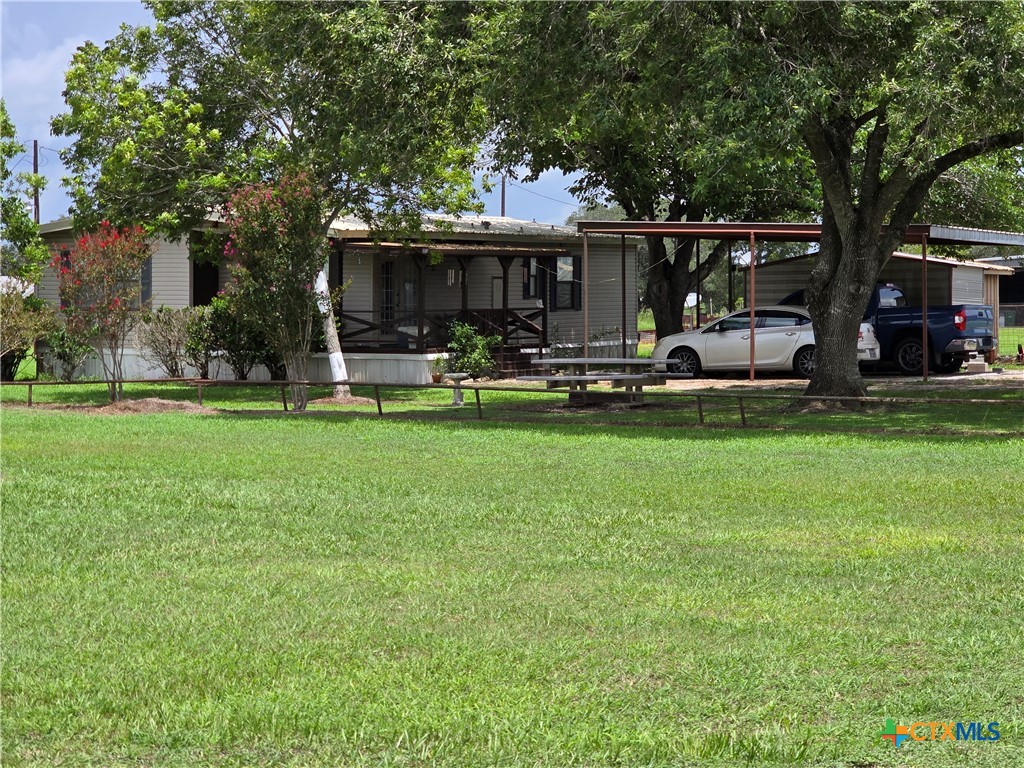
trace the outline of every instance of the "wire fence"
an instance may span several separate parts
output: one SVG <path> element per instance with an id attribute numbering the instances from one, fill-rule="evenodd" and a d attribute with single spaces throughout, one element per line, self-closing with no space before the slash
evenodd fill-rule
<path id="1" fill-rule="evenodd" d="M 126 379 L 123 384 L 156 386 L 180 385 L 195 389 L 195 401 L 201 407 L 204 403 L 204 392 L 217 388 L 265 388 L 279 391 L 282 411 L 289 412 L 288 389 L 294 384 L 325 388 L 343 385 L 371 390 L 378 417 L 386 416 L 384 405 L 388 402 L 381 394 L 389 390 L 431 390 L 452 392 L 453 405 L 462 405 L 466 394 L 472 394 L 477 420 L 484 420 L 484 403 L 480 393 L 512 393 L 529 396 L 568 395 L 567 405 L 584 406 L 621 403 L 634 406 L 658 402 L 684 404 L 696 411 L 696 425 L 707 426 L 709 409 L 721 413 L 723 408 L 728 408 L 739 417 L 739 426 L 751 427 L 750 410 L 752 404 L 762 408 L 766 402 L 771 401 L 794 405 L 858 405 L 911 407 L 920 406 L 1003 406 L 1017 411 L 1021 417 L 1020 428 L 1024 430 L 1024 414 L 1019 401 L 990 398 L 905 397 L 901 396 L 835 397 L 769 392 L 727 392 L 643 390 L 638 393 L 626 393 L 609 388 L 568 391 L 563 388 L 528 387 L 492 384 L 405 384 L 344 381 L 248 381 L 184 378 L 180 379 Z M 103 380 L 77 381 L 72 382 L 23 380 L 3 383 L 0 388 L 27 388 L 25 405 L 32 407 L 34 390 L 40 387 L 93 386 L 107 388 L 111 382 Z M 7 404 L 15 404 L 5 391 L 3 401 Z M 495 418 L 505 418 L 504 412 Z"/>

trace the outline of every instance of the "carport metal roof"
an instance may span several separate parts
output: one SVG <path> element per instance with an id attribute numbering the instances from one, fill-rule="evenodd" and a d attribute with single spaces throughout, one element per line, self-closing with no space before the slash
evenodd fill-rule
<path id="1" fill-rule="evenodd" d="M 625 259 L 625 236 L 652 236 L 694 239 L 711 238 L 718 240 L 740 240 L 749 238 L 751 254 L 755 253 L 757 240 L 784 242 L 818 242 L 821 238 L 821 225 L 816 223 L 756 222 L 658 222 L 636 221 L 577 221 L 577 231 L 583 235 L 583 267 L 584 357 L 588 356 L 589 322 L 589 271 L 588 234 L 621 235 L 623 246 L 623 264 Z M 904 243 L 922 245 L 922 306 L 927 306 L 927 245 L 980 245 L 1024 247 L 1024 233 L 924 224 L 915 224 L 908 227 L 904 236 Z M 755 378 L 755 284 L 756 262 L 751 257 L 750 277 L 750 380 Z M 928 369 L 928 346 L 927 313 L 923 313 L 922 341 L 923 351 L 922 378 L 927 381 Z M 623 311 L 625 314 L 625 297 L 623 297 Z"/>

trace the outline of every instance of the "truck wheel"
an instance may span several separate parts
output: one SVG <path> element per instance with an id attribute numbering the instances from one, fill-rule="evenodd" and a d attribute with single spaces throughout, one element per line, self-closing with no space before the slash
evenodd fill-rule
<path id="1" fill-rule="evenodd" d="M 905 375 L 916 375 L 921 373 L 923 353 L 922 346 L 920 339 L 909 338 L 904 340 L 897 345 L 894 354 L 895 363 L 899 371 Z"/>
<path id="2" fill-rule="evenodd" d="M 934 369 L 937 373 L 944 374 L 956 373 L 960 370 L 964 362 L 958 358 L 954 358 L 947 360 L 944 355 L 942 360 L 936 364 L 935 363 Z"/>

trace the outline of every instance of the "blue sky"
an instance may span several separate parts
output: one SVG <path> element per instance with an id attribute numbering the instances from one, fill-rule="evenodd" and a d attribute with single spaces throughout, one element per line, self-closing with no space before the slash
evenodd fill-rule
<path id="1" fill-rule="evenodd" d="M 41 220 L 45 222 L 66 215 L 69 199 L 59 183 L 64 171 L 56 151 L 68 145 L 66 139 L 50 136 L 49 119 L 65 109 L 61 94 L 64 86 L 63 74 L 77 47 L 87 40 L 100 44 L 116 34 L 121 24 L 140 25 L 150 23 L 153 17 L 141 3 L 127 0 L 123 2 L 48 2 L 37 0 L 0 0 L 0 89 L 21 140 L 29 151 L 21 160 L 17 170 L 31 170 L 31 140 L 38 139 L 40 146 L 40 172 L 50 180 L 40 199 Z M 548 223 L 562 223 L 579 205 L 565 189 L 571 181 L 557 171 L 550 171 L 533 184 L 514 183 L 506 186 L 506 214 L 512 217 Z M 500 192 L 498 187 L 483 197 L 487 214 L 498 215 L 500 208 Z"/>

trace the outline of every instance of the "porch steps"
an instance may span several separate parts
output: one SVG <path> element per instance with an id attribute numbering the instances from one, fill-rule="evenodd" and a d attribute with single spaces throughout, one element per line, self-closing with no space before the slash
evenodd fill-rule
<path id="1" fill-rule="evenodd" d="M 535 351 L 525 352 L 517 347 L 505 347 L 503 356 L 496 355 L 499 367 L 499 372 L 503 378 L 515 378 L 522 375 L 537 374 L 540 370 L 531 365 L 531 359 L 537 356 Z"/>

